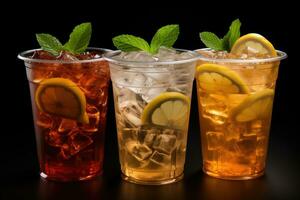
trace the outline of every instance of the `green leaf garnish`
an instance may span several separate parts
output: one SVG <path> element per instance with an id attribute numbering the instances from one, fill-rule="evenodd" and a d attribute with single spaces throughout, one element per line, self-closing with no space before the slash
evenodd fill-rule
<path id="1" fill-rule="evenodd" d="M 218 36 L 211 32 L 201 32 L 200 34 L 200 38 L 201 40 L 206 46 L 215 50 L 223 50 L 222 41 L 222 40 L 218 38 Z"/>
<path id="2" fill-rule="evenodd" d="M 65 50 L 72 52 L 70 53 L 78 54 L 83 53 L 86 49 L 87 48 L 90 41 L 91 36 L 92 32 L 92 28 L 91 23 L 83 23 L 75 27 L 70 35 L 69 40 L 64 46 Z"/>
<path id="3" fill-rule="evenodd" d="M 156 32 L 151 41 L 150 50 L 152 54 L 156 54 L 161 46 L 164 46 L 170 48 L 173 46 L 177 39 L 179 34 L 179 25 L 168 25 L 161 28 Z"/>
<path id="4" fill-rule="evenodd" d="M 177 39 L 179 34 L 179 25 L 168 25 L 163 27 L 162 27 L 156 32 L 151 41 L 151 42 L 150 46 L 149 43 L 143 39 L 142 38 L 131 35 L 127 35 L 127 34 L 117 36 L 112 39 L 113 41 L 114 46 L 118 49 L 125 52 L 135 51 L 139 51 L 141 50 L 147 52 L 151 54 L 156 54 L 161 46 L 164 46 L 170 48 L 173 46 Z"/>
<path id="5" fill-rule="evenodd" d="M 63 46 L 62 44 L 57 38 L 49 34 L 42 33 L 40 34 L 36 34 L 36 37 L 38 42 L 42 49 L 50 53 L 55 56 L 59 55 L 61 51 L 67 51 L 73 54 L 79 54 L 85 52 L 85 51 L 89 44 L 92 32 L 92 28 L 91 23 L 83 23 L 75 27 L 70 35 L 68 42 L 66 42 Z"/>
<path id="6" fill-rule="evenodd" d="M 143 39 L 142 38 L 131 35 L 123 34 L 125 35 L 120 35 L 113 38 L 113 43 L 115 47 L 125 52 L 142 50 L 147 51 L 149 51 L 150 48 L 148 43 Z"/>
<path id="7" fill-rule="evenodd" d="M 235 19 L 231 24 L 228 31 L 225 36 L 221 39 L 218 38 L 214 33 L 208 32 L 201 32 L 200 34 L 200 38 L 202 42 L 206 45 L 206 47 L 219 51 L 223 50 L 224 51 L 230 52 L 231 49 L 236 40 L 240 37 L 240 31 L 241 23 L 239 19 Z"/>
<path id="8" fill-rule="evenodd" d="M 60 52 L 63 48 L 63 46 L 57 38 L 49 34 L 45 34 L 43 33 L 41 34 L 36 34 L 36 38 L 39 44 L 43 50 L 47 51 L 52 54 L 56 56 L 58 56 Z"/>
<path id="9" fill-rule="evenodd" d="M 229 32 L 228 30 L 230 36 L 229 37 L 229 47 L 230 47 L 229 49 L 230 51 L 235 42 L 240 36 L 240 31 L 241 23 L 239 19 L 235 19 L 237 20 L 234 20 L 229 28 Z"/>

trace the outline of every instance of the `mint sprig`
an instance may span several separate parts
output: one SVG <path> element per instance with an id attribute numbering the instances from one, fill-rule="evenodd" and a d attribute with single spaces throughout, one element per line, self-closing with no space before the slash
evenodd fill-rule
<path id="1" fill-rule="evenodd" d="M 206 45 L 206 47 L 219 51 L 223 50 L 224 51 L 230 52 L 231 49 L 236 40 L 240 37 L 240 31 L 241 23 L 239 19 L 235 19 L 231 24 L 228 31 L 225 36 L 221 39 L 216 35 L 214 33 L 208 32 L 202 32 L 199 34 L 200 36 L 201 41 Z"/>
<path id="2" fill-rule="evenodd" d="M 69 39 L 63 46 L 62 44 L 57 38 L 49 34 L 42 33 L 40 34 L 36 34 L 36 37 L 38 42 L 42 49 L 50 53 L 55 56 L 59 55 L 61 51 L 67 51 L 73 54 L 79 54 L 84 52 L 85 51 L 89 44 L 92 32 L 92 28 L 91 23 L 83 23 L 81 24 L 76 26 L 71 33 L 69 37 Z"/>
<path id="3" fill-rule="evenodd" d="M 161 46 L 164 46 L 170 48 L 173 46 L 177 39 L 179 34 L 179 25 L 167 25 L 165 26 L 160 28 L 155 34 L 152 39 L 150 44 L 145 40 L 139 37 L 131 35 L 125 34 L 117 36 L 112 39 L 114 46 L 118 49 L 125 52 L 136 51 L 141 51 L 139 50 L 145 51 L 151 54 L 156 54 Z"/>

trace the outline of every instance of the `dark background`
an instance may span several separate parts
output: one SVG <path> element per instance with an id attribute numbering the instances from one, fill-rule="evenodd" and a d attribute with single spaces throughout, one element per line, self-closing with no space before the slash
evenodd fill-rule
<path id="1" fill-rule="evenodd" d="M 299 132 L 296 128 L 297 123 L 299 80 L 298 70 L 295 60 L 297 38 L 296 23 L 297 14 L 292 10 L 293 6 L 286 7 L 281 4 L 276 7 L 259 3 L 253 4 L 244 2 L 242 7 L 234 8 L 229 4 L 228 8 L 216 2 L 205 6 L 203 2 L 187 7 L 181 5 L 164 7 L 150 2 L 144 2 L 144 5 L 134 4 L 120 5 L 114 1 L 114 5 L 94 4 L 88 4 L 78 5 L 76 9 L 67 5 L 55 4 L 48 2 L 41 2 L 37 5 L 31 5 L 27 3 L 4 7 L 13 18 L 8 15 L 1 16 L 2 22 L 2 54 L 1 79 L 2 91 L 1 98 L 3 110 L 1 120 L 1 147 L 0 199 L 131 199 L 235 199 L 299 199 L 300 173 L 298 136 Z M 163 186 L 140 186 L 122 181 L 120 177 L 112 94 L 110 90 L 108 120 L 106 138 L 104 169 L 104 175 L 92 181 L 77 183 L 67 183 L 45 182 L 39 179 L 38 166 L 29 92 L 24 65 L 16 57 L 19 52 L 38 47 L 35 37 L 35 33 L 49 33 L 55 35 L 63 42 L 67 40 L 70 32 L 75 25 L 88 21 L 93 23 L 93 33 L 90 46 L 103 47 L 113 49 L 111 38 L 119 34 L 126 33 L 140 36 L 149 41 L 158 28 L 167 24 L 180 24 L 180 36 L 174 47 L 188 49 L 195 49 L 204 47 L 197 34 L 201 31 L 211 31 L 222 37 L 226 33 L 231 21 L 237 18 L 242 22 L 241 33 L 245 34 L 251 32 L 257 32 L 268 38 L 277 49 L 285 51 L 290 57 L 281 63 L 275 99 L 266 175 L 258 179 L 249 181 L 224 181 L 208 177 L 202 173 L 197 100 L 194 86 L 191 113 L 185 175 L 184 180 L 175 184 Z"/>

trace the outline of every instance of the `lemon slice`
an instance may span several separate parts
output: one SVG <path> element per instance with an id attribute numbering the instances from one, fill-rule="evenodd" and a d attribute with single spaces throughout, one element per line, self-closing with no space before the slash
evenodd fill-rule
<path id="1" fill-rule="evenodd" d="M 255 93 L 249 96 L 236 107 L 232 110 L 231 115 L 236 121 L 241 122 L 245 122 L 250 121 L 256 119 L 263 119 L 267 117 L 268 117 L 272 110 L 273 99 L 274 95 L 274 90 L 270 89 L 265 89 L 263 90 Z"/>
<path id="2" fill-rule="evenodd" d="M 86 111 L 86 100 L 84 94 L 75 83 L 70 80 L 62 78 L 49 78 L 51 79 L 46 79 L 40 82 L 39 86 L 36 91 L 35 96 L 35 101 L 40 111 L 55 115 L 62 117 L 79 121 L 79 122 L 87 124 L 89 121 Z"/>
<path id="3" fill-rule="evenodd" d="M 160 95 L 156 97 L 147 105 L 143 111 L 141 120 L 143 124 L 152 124 L 162 126 L 166 126 L 178 129 L 185 129 L 188 123 L 190 101 L 188 97 L 180 93 L 176 92 L 165 92 L 160 94 Z"/>
<path id="4" fill-rule="evenodd" d="M 242 93 L 242 94 L 249 93 L 249 89 L 242 79 L 239 76 L 236 72 L 224 66 L 215 64 L 203 64 L 197 67 L 197 74 L 199 86 L 204 90 L 208 92 L 214 93 L 216 92 L 229 93 L 233 94 Z"/>
<path id="5" fill-rule="evenodd" d="M 258 34 L 254 33 L 249 33 L 251 34 L 247 34 L 239 38 L 234 44 L 231 50 L 231 53 L 239 55 L 244 53 L 247 54 L 258 54 L 267 55 L 272 57 L 276 57 L 277 55 L 276 51 L 272 44 L 264 37 Z"/>

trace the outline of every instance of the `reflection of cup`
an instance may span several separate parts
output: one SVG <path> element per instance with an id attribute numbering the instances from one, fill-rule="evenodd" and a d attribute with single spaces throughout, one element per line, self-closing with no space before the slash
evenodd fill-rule
<path id="1" fill-rule="evenodd" d="M 130 61 L 116 57 L 122 52 L 116 51 L 105 54 L 106 58 L 109 62 L 114 95 L 114 99 L 118 137 L 120 163 L 124 179 L 134 183 L 145 184 L 162 184 L 171 183 L 179 180 L 183 177 L 183 173 L 185 158 L 191 94 L 195 66 L 198 55 L 196 53 L 184 50 L 177 50 L 177 54 L 190 54 L 187 58 L 174 61 L 175 60 L 162 62 L 156 61 Z"/>
<path id="2" fill-rule="evenodd" d="M 20 53 L 17 57 L 25 61 L 27 77 L 29 81 L 36 137 L 39 161 L 40 165 L 41 177 L 52 180 L 66 181 L 77 180 L 87 180 L 103 172 L 102 171 L 104 144 L 104 135 L 106 120 L 107 100 L 107 96 L 109 81 L 109 70 L 107 62 L 101 58 L 102 54 L 109 50 L 94 48 L 87 49 L 94 56 L 91 58 L 79 59 L 69 54 L 61 54 L 61 60 L 55 59 L 39 59 L 33 58 L 33 55 L 43 51 L 39 50 L 31 50 Z M 81 56 L 87 56 L 87 53 Z"/>
<path id="3" fill-rule="evenodd" d="M 203 169 L 205 173 L 212 176 L 225 179 L 235 179 L 239 180 L 255 178 L 264 174 L 270 125 L 271 121 L 273 99 L 279 64 L 280 60 L 286 58 L 286 54 L 280 51 L 276 51 L 278 56 L 273 58 L 243 59 L 223 59 L 209 58 L 202 56 L 199 60 L 196 73 L 199 111 L 201 131 L 203 162 Z M 208 49 L 202 49 L 197 51 L 211 51 Z"/>

